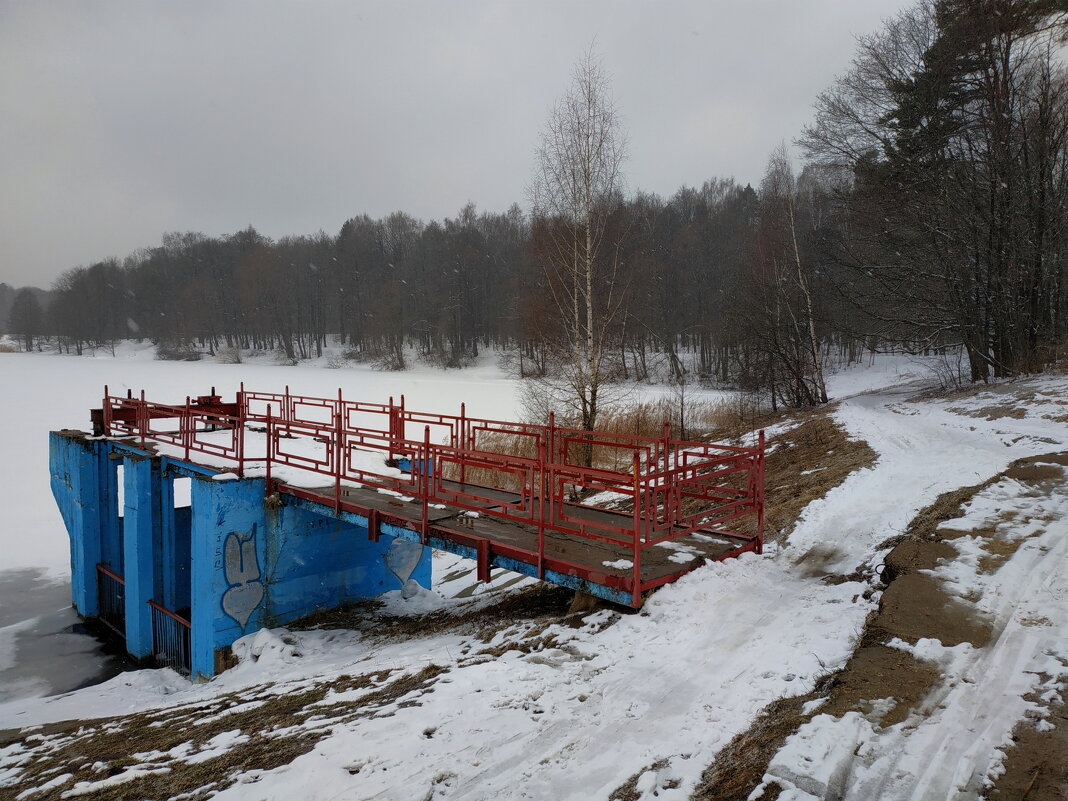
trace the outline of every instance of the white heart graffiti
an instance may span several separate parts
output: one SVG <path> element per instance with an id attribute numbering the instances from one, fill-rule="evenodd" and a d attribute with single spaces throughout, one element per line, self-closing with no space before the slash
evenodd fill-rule
<path id="1" fill-rule="evenodd" d="M 229 587 L 222 596 L 222 608 L 225 613 L 237 622 L 243 629 L 257 606 L 262 602 L 264 595 L 264 588 L 260 578 L 260 570 L 257 559 L 255 545 L 256 527 L 254 524 L 252 530 L 244 535 L 234 531 L 228 535 L 224 545 L 224 557 L 225 576 Z"/>

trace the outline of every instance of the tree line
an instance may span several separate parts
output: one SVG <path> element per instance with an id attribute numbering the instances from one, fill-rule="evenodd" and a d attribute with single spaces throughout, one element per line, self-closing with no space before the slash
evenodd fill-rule
<path id="1" fill-rule="evenodd" d="M 319 356 L 330 343 L 341 343 L 351 358 L 398 370 L 415 357 L 446 367 L 461 367 L 487 349 L 503 352 L 518 373 L 536 379 L 534 395 L 569 404 L 575 420 L 591 425 L 599 403 L 617 382 L 651 378 L 729 384 L 761 394 L 771 405 L 800 406 L 827 402 L 824 369 L 832 353 L 847 359 L 875 347 L 962 352 L 968 380 L 1039 370 L 1062 356 L 1068 335 L 1068 83 L 1061 53 L 1068 15 L 1066 0 L 921 0 L 860 40 L 851 67 L 816 99 L 814 121 L 797 140 L 805 159 L 797 170 L 786 145 L 773 152 L 757 188 L 718 177 L 666 197 L 625 190 L 626 141 L 605 74 L 592 51 L 578 62 L 570 88 L 547 118 L 531 184 L 529 211 L 481 212 L 471 203 L 451 218 L 425 223 L 399 211 L 381 219 L 354 216 L 337 232 L 269 240 L 251 227 L 224 237 L 168 233 L 159 246 L 66 272 L 57 282 L 33 333 L 70 352 L 131 337 L 151 339 L 164 355 L 243 349 L 277 350 L 290 360 Z"/>

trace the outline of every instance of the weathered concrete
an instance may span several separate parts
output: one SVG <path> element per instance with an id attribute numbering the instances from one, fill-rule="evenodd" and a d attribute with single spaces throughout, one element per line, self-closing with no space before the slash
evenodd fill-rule
<path id="1" fill-rule="evenodd" d="M 226 661 L 221 658 L 234 640 L 265 626 L 276 626 L 321 609 L 399 589 L 408 592 L 431 583 L 430 549 L 387 531 L 376 543 L 369 539 L 365 519 L 336 518 L 329 510 L 266 501 L 263 478 L 215 480 L 213 470 L 167 457 L 155 456 L 127 443 L 88 439 L 79 432 L 54 432 L 50 440 L 52 487 L 71 540 L 73 597 L 80 615 L 98 615 L 96 565 L 100 561 L 125 578 L 126 648 L 136 658 L 154 654 L 150 600 L 190 618 L 191 675 L 208 678 Z M 191 506 L 174 508 L 174 479 L 191 476 Z M 124 510 L 118 515 L 116 467 L 123 464 Z"/>
<path id="2" fill-rule="evenodd" d="M 153 655 L 153 638 L 149 600 L 157 600 L 157 588 L 161 585 L 162 561 L 160 557 L 162 546 L 161 472 L 158 460 L 147 457 L 127 456 L 124 460 L 124 535 L 125 569 L 123 573 L 125 584 L 125 604 L 126 646 L 128 653 L 136 658 L 145 658 Z"/>
<path id="3" fill-rule="evenodd" d="M 102 562 L 122 566 L 122 528 L 117 509 L 116 465 L 108 458 L 109 451 L 105 443 L 85 439 L 81 432 L 52 432 L 49 439 L 50 459 L 50 485 L 70 537 L 72 585 L 72 602 L 82 616 L 95 616 L 98 612 L 96 565 Z"/>

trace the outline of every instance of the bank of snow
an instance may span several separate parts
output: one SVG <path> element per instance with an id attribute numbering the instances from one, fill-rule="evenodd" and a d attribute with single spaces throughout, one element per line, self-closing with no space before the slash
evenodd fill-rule
<path id="1" fill-rule="evenodd" d="M 1029 468 L 1028 481 L 1009 473 L 974 496 L 960 517 L 940 525 L 956 555 L 927 573 L 938 579 L 947 592 L 972 607 L 975 619 L 991 629 L 991 641 L 978 647 L 967 642 L 949 647 L 930 637 L 910 643 L 897 639 L 887 644 L 907 651 L 923 663 L 936 668 L 940 678 L 917 709 L 904 722 L 880 726 L 882 699 L 868 698 L 871 714 L 852 711 L 839 718 L 824 714 L 801 726 L 772 760 L 764 784 L 752 797 L 760 798 L 763 788 L 775 784 L 785 789 L 779 799 L 884 799 L 888 801 L 974 799 L 998 781 L 1014 728 L 1025 719 L 1041 731 L 1051 703 L 1061 699 L 1068 686 L 1068 484 L 1061 455 L 1044 464 L 1040 456 Z M 1014 387 L 1012 395 L 1038 401 L 1014 406 L 1013 417 L 979 413 L 985 435 L 1015 456 L 1022 450 L 1050 450 L 1064 446 L 1063 425 L 1052 424 L 1064 416 L 1066 381 L 1046 378 Z M 1005 390 L 997 389 L 953 402 L 961 412 L 989 409 L 991 400 L 1004 398 Z M 946 426 L 945 403 L 937 403 L 931 420 Z"/>

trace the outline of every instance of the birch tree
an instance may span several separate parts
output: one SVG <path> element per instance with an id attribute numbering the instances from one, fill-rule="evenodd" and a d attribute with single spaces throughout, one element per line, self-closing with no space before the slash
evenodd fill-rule
<path id="1" fill-rule="evenodd" d="M 535 222 L 536 245 L 543 267 L 543 289 L 550 298 L 548 319 L 543 321 L 543 334 L 551 351 L 553 371 L 538 382 L 534 394 L 542 404 L 556 405 L 581 428 L 593 429 L 603 406 L 605 386 L 613 379 L 616 351 L 609 339 L 623 312 L 624 293 L 617 250 L 606 241 L 612 214 L 621 205 L 622 169 L 626 154 L 626 141 L 605 74 L 591 48 L 575 66 L 569 91 L 554 105 L 542 132 L 530 194 Z"/>

